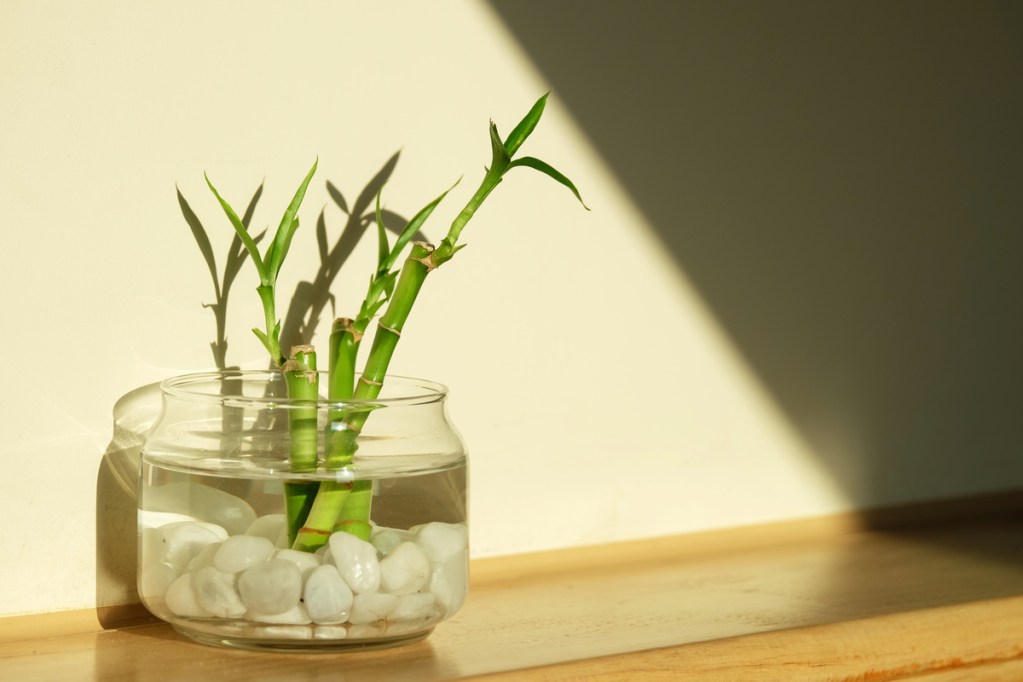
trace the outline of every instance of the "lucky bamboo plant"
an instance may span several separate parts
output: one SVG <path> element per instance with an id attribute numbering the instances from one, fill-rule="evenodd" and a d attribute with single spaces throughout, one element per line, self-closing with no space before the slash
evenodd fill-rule
<path id="1" fill-rule="evenodd" d="M 315 162 L 298 188 L 265 252 L 260 254 L 257 238 L 206 176 L 208 184 L 244 246 L 260 279 L 256 290 L 263 305 L 264 326 L 253 330 L 284 377 L 289 396 L 297 405 L 290 413 L 290 466 L 293 473 L 308 474 L 322 468 L 329 471 L 351 470 L 360 432 L 372 411 L 372 401 L 379 396 L 390 362 L 412 308 L 428 274 L 451 259 L 464 246 L 458 238 L 484 201 L 512 168 L 523 167 L 537 170 L 568 188 L 583 203 L 578 190 L 567 177 L 542 160 L 529 156 L 514 157 L 540 121 L 547 99 L 544 94 L 504 139 L 492 120 L 489 129 L 492 159 L 478 188 L 452 222 L 445 237 L 437 245 L 412 240 L 451 189 L 440 194 L 413 217 L 390 245 L 380 206 L 380 192 L 376 197 L 377 261 L 365 298 L 355 316 L 335 319 L 329 340 L 326 397 L 334 407 L 329 416 L 324 453 L 318 451 L 317 403 L 321 389 L 316 350 L 309 345 L 295 346 L 286 357 L 280 346 L 281 324 L 276 312 L 276 282 L 299 223 L 297 214 L 317 167 Z M 297 479 L 284 487 L 289 536 L 293 549 L 315 551 L 335 532 L 343 531 L 368 540 L 373 481 L 336 476 L 320 482 Z M 362 341 L 375 318 L 376 328 L 362 374 L 356 371 Z"/>

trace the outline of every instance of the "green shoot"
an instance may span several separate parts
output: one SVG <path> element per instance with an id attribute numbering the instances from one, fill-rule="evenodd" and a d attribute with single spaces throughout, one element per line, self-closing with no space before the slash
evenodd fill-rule
<path id="1" fill-rule="evenodd" d="M 279 367 L 286 361 L 280 349 L 280 321 L 276 315 L 276 282 L 280 269 L 289 250 L 292 239 L 299 226 L 297 214 L 309 184 L 317 168 L 318 160 L 308 172 L 295 194 L 283 216 L 272 241 L 265 254 L 260 254 L 256 240 L 249 233 L 245 225 L 231 206 L 220 194 L 207 175 L 206 182 L 221 206 L 249 254 L 251 261 L 256 268 L 260 283 L 257 288 L 264 310 L 264 331 L 254 327 L 253 331 L 267 350 L 273 363 Z"/>

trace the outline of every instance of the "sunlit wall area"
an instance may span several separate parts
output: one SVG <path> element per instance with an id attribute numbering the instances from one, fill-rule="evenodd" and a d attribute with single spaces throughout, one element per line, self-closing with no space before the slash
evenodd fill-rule
<path id="1" fill-rule="evenodd" d="M 555 88 L 544 120 L 523 151 L 549 161 L 576 181 L 591 212 L 557 184 L 522 168 L 509 176 L 463 233 L 469 247 L 429 278 L 391 367 L 395 373 L 433 378 L 451 387 L 450 413 L 471 450 L 471 537 L 475 556 L 507 554 L 817 515 L 873 504 L 999 489 L 1023 483 L 1018 434 L 1009 421 L 1020 370 L 1013 253 L 1019 252 L 1018 155 L 1018 86 L 987 67 L 1018 56 L 1009 43 L 975 41 L 978 95 L 958 97 L 937 124 L 917 118 L 917 97 L 875 102 L 901 113 L 889 130 L 866 101 L 841 97 L 878 87 L 866 76 L 801 82 L 804 63 L 826 64 L 834 48 L 793 8 L 773 26 L 752 5 L 595 3 L 588 14 L 572 3 L 407 2 L 206 4 L 14 1 L 0 5 L 0 201 L 4 376 L 0 492 L 0 616 L 130 602 L 133 513 L 122 480 L 130 465 L 118 454 L 131 439 L 113 423 L 142 424 L 153 393 L 134 390 L 170 375 L 214 366 L 213 284 L 188 226 L 191 218 L 205 225 L 220 263 L 233 233 L 203 180 L 206 171 L 229 201 L 243 207 L 256 197 L 253 226 L 273 228 L 311 162 L 320 159 L 279 289 L 287 297 L 318 268 L 316 225 L 336 242 L 359 196 L 398 154 L 384 193 L 385 209 L 408 217 L 463 176 L 424 231 L 437 240 L 479 180 L 489 158 L 488 119 L 506 133 L 544 91 Z M 249 329 L 262 321 L 253 270 L 245 268 L 231 291 L 226 322 L 228 364 L 262 367 L 265 353 Z M 375 256 L 371 230 L 354 251 L 333 289 L 338 315 L 357 307 Z M 770 61 L 790 24 L 801 41 L 796 57 Z M 907 29 L 877 38 L 882 55 L 913 33 Z M 830 121 L 806 118 L 829 101 Z M 863 41 L 847 38 L 848 65 Z"/>

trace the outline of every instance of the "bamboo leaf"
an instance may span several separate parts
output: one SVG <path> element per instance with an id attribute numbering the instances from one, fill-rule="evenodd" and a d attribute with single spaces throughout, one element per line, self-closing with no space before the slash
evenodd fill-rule
<path id="1" fill-rule="evenodd" d="M 533 106 L 527 114 L 512 131 L 505 142 L 504 146 L 509 156 L 513 156 L 518 149 L 534 130 L 540 119 L 544 110 L 547 99 L 550 93 L 548 92 L 541 97 Z"/>
<path id="2" fill-rule="evenodd" d="M 257 245 L 247 230 L 245 226 L 234 210 L 227 201 L 223 199 L 206 174 L 204 174 L 207 183 L 212 192 L 217 199 L 232 225 L 248 251 L 259 274 L 261 282 L 265 281 L 266 271 L 263 260 L 260 256 Z"/>
<path id="3" fill-rule="evenodd" d="M 393 293 L 396 281 L 400 271 L 395 270 L 389 273 L 381 279 L 381 286 L 385 294 L 385 298 L 388 300 Z"/>
<path id="4" fill-rule="evenodd" d="M 240 236 L 236 233 L 233 238 L 225 265 L 222 295 L 226 299 L 228 293 L 234 280 L 241 268 L 248 254 L 241 241 Z M 253 238 L 253 243 L 258 244 L 266 234 L 265 229 Z"/>
<path id="5" fill-rule="evenodd" d="M 381 209 L 381 198 L 383 187 L 383 185 L 377 193 L 375 208 L 375 220 L 377 225 L 378 241 L 378 272 L 382 271 L 389 255 L 389 248 L 386 231 Z"/>
<path id="6" fill-rule="evenodd" d="M 495 168 L 502 172 L 506 168 L 510 159 L 510 156 L 501 139 L 495 123 L 491 120 L 490 127 L 490 136 L 492 148 L 492 161 L 489 171 Z"/>
<path id="7" fill-rule="evenodd" d="M 388 231 L 396 235 L 400 235 L 404 230 L 408 222 L 404 217 L 397 213 L 386 209 L 382 209 L 381 215 L 386 225 Z M 412 238 L 426 241 L 428 239 L 421 233 L 416 234 Z"/>
<path id="8" fill-rule="evenodd" d="M 429 217 L 437 206 L 446 196 L 461 181 L 461 177 L 454 184 L 421 210 L 406 224 L 405 228 L 398 237 L 386 261 L 386 271 L 390 271 L 394 266 L 401 252 L 404 248 L 419 231 L 419 229 Z"/>
<path id="9" fill-rule="evenodd" d="M 353 203 L 351 210 L 352 214 L 362 216 L 372 205 L 373 199 L 383 186 L 387 183 L 395 168 L 400 156 L 400 150 L 393 154 L 384 165 L 365 186 Z"/>
<path id="10" fill-rule="evenodd" d="M 271 282 L 275 281 L 288 250 L 291 240 L 298 225 L 296 218 L 297 211 L 301 204 L 308 186 L 317 168 L 318 158 L 312 166 L 299 187 L 283 216 L 267 255 L 267 268 L 266 272 Z"/>
<path id="11" fill-rule="evenodd" d="M 550 177 L 570 189 L 586 210 L 590 210 L 583 201 L 578 190 L 572 182 L 564 175 L 545 162 L 534 157 L 522 157 L 513 161 L 509 164 L 508 169 L 521 166 L 532 168 Z"/>
<path id="12" fill-rule="evenodd" d="M 271 345 L 267 336 L 264 332 L 257 328 L 252 328 L 253 332 L 265 347 L 269 350 Z"/>

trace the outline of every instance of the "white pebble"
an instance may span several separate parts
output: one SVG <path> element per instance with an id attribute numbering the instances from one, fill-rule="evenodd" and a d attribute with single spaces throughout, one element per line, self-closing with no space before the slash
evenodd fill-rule
<path id="1" fill-rule="evenodd" d="M 313 629 L 307 626 L 289 625 L 273 625 L 258 628 L 257 637 L 271 639 L 283 639 L 306 640 L 312 639 L 313 635 Z"/>
<path id="2" fill-rule="evenodd" d="M 232 535 L 243 533 L 256 518 L 255 512 L 247 502 L 239 497 L 206 485 L 181 483 L 172 483 L 147 489 L 142 501 L 146 511 L 168 512 L 186 514 L 223 527 Z"/>
<path id="3" fill-rule="evenodd" d="M 434 595 L 437 605 L 442 608 L 446 616 L 450 616 L 462 606 L 466 598 L 468 589 L 468 562 L 466 552 L 464 551 L 450 557 L 447 561 L 433 565 L 433 570 L 430 582 L 429 591 Z"/>
<path id="4" fill-rule="evenodd" d="M 275 553 L 274 558 L 289 561 L 295 564 L 298 568 L 304 580 L 308 578 L 311 572 L 321 565 L 322 562 L 320 557 L 312 553 L 288 549 L 280 549 Z"/>
<path id="5" fill-rule="evenodd" d="M 298 567 L 292 562 L 282 559 L 274 559 L 252 567 L 242 572 L 238 578 L 238 591 L 242 601 L 249 610 L 260 614 L 271 615 L 281 614 L 294 608 L 298 605 L 302 592 L 302 577 Z"/>
<path id="6" fill-rule="evenodd" d="M 401 532 L 395 529 L 385 528 L 379 528 L 374 530 L 371 538 L 371 542 L 383 556 L 387 556 L 398 546 L 403 542 L 410 539 L 414 539 L 414 535 L 407 532 Z"/>
<path id="7" fill-rule="evenodd" d="M 194 572 L 207 566 L 212 565 L 213 559 L 222 543 L 216 542 L 205 547 L 189 562 L 186 568 L 186 572 Z"/>
<path id="8" fill-rule="evenodd" d="M 257 518 L 244 532 L 245 535 L 253 536 L 264 537 L 271 541 L 277 547 L 286 547 L 287 529 L 287 520 L 285 514 L 269 514 Z M 279 544 L 283 536 L 285 544 Z"/>
<path id="9" fill-rule="evenodd" d="M 315 627 L 313 635 L 315 639 L 328 640 L 345 639 L 348 633 L 346 627 L 339 625 L 330 625 L 324 626 Z"/>
<path id="10" fill-rule="evenodd" d="M 456 553 L 463 551 L 467 548 L 467 527 L 463 524 L 450 524 L 438 522 L 432 522 L 417 528 L 417 543 L 424 552 L 431 562 L 444 562 Z"/>
<path id="11" fill-rule="evenodd" d="M 236 573 L 267 560 L 274 551 L 274 544 L 267 538 L 243 535 L 236 535 L 225 540 L 214 557 L 213 564 L 218 570 L 227 573 Z"/>
<path id="12" fill-rule="evenodd" d="M 385 593 L 369 592 L 355 595 L 349 618 L 349 622 L 355 625 L 367 624 L 387 617 L 398 604 L 399 597 Z"/>
<path id="13" fill-rule="evenodd" d="M 168 609 L 177 616 L 186 617 L 208 617 L 213 614 L 199 604 L 193 582 L 193 574 L 186 573 L 175 580 L 168 588 L 165 595 L 165 603 Z"/>
<path id="14" fill-rule="evenodd" d="M 250 610 L 245 615 L 246 620 L 263 623 L 278 624 L 307 625 L 311 623 L 311 619 L 303 606 L 299 604 L 289 610 L 278 614 L 262 614 Z"/>
<path id="15" fill-rule="evenodd" d="M 309 616 L 317 624 L 333 624 L 342 623 L 346 621 L 353 602 L 353 594 L 351 590 L 342 578 L 334 566 L 324 565 L 315 569 L 308 577 L 303 594 L 303 599 Z"/>
<path id="16" fill-rule="evenodd" d="M 227 533 L 222 527 L 202 522 L 176 522 L 154 529 L 147 529 L 143 532 L 142 549 L 145 564 L 150 565 L 159 562 L 168 563 L 180 573 L 194 557 L 202 551 L 206 546 L 227 539 Z"/>
<path id="17" fill-rule="evenodd" d="M 164 596 L 170 586 L 178 576 L 172 567 L 164 563 L 158 563 L 145 567 L 141 572 L 138 585 L 140 596 L 146 599 L 154 599 Z"/>
<path id="18" fill-rule="evenodd" d="M 401 621 L 424 620 L 437 615 L 434 596 L 429 593 L 418 593 L 401 596 L 397 605 L 389 615 L 390 620 Z"/>
<path id="19" fill-rule="evenodd" d="M 234 618 L 241 617 L 247 610 L 234 586 L 234 576 L 218 570 L 212 566 L 208 566 L 194 573 L 186 574 L 192 576 L 194 592 L 199 605 L 217 617 L 226 618 Z"/>
<path id="20" fill-rule="evenodd" d="M 411 542 L 403 542 L 393 549 L 389 555 L 380 562 L 381 586 L 383 591 L 397 595 L 411 594 L 419 591 L 430 578 L 430 562 L 421 549 L 415 544 Z"/>
<path id="21" fill-rule="evenodd" d="M 379 588 L 380 580 L 380 568 L 375 546 L 350 534 L 342 532 L 336 532 L 331 535 L 329 540 L 330 552 L 338 571 L 355 594 L 375 591 Z"/>

